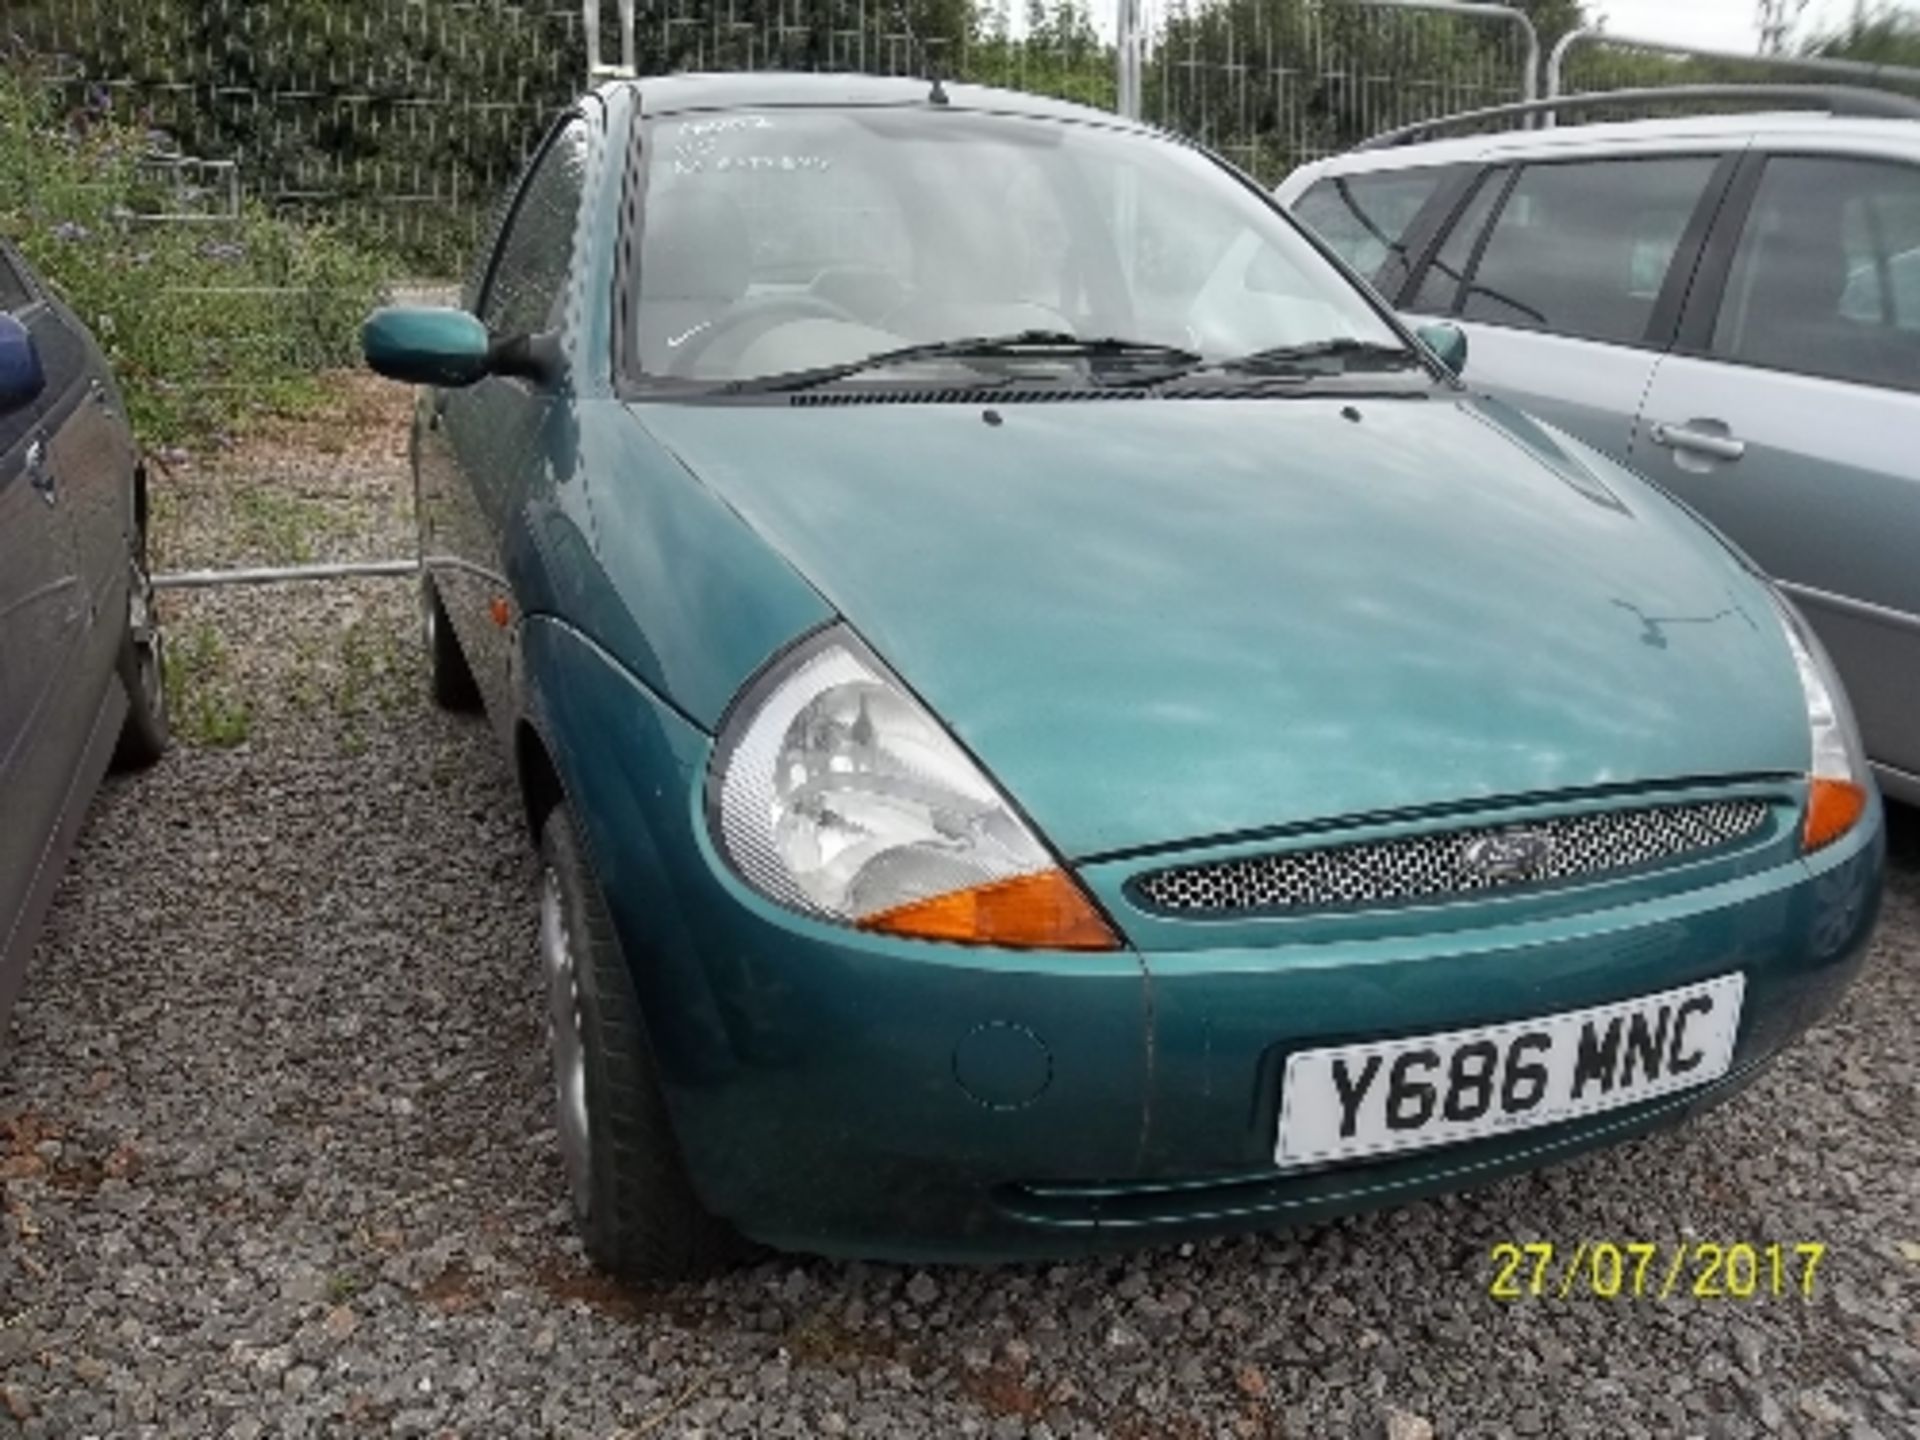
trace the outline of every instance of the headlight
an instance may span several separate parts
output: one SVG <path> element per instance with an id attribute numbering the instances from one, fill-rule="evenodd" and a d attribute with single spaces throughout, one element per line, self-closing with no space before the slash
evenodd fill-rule
<path id="1" fill-rule="evenodd" d="M 1870 791 L 1869 769 L 1855 721 L 1836 671 L 1816 636 L 1790 602 L 1776 590 L 1773 597 L 1781 613 L 1785 634 L 1796 663 L 1806 703 L 1811 735 L 1808 806 L 1803 832 L 1803 848 L 1809 852 L 1832 842 L 1852 827 L 1865 811 Z"/>
<path id="2" fill-rule="evenodd" d="M 930 939 L 1016 947 L 1104 950 L 1119 948 L 1106 921 L 990 780 L 924 707 L 845 629 L 836 625 L 788 654 L 744 694 L 722 732 L 709 781 L 710 815 L 722 852 L 746 883 L 782 905 L 873 930 Z"/>

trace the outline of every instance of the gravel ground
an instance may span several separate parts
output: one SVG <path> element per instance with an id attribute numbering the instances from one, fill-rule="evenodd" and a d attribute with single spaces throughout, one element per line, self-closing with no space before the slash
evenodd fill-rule
<path id="1" fill-rule="evenodd" d="M 422 701 L 407 585 L 372 583 L 170 597 L 167 619 L 190 653 L 176 673 L 190 739 L 150 774 L 108 784 L 34 960 L 0 1081 L 0 1435 L 933 1436 L 1846 1436 L 1920 1436 L 1920 1081 L 1920 815 L 1899 814 L 1889 903 L 1870 966 L 1844 1006 L 1740 1099 L 1687 1129 L 1470 1194 L 1310 1229 L 1070 1265 L 933 1271 L 777 1258 L 697 1288 L 624 1293 L 585 1269 L 569 1229 L 537 1027 L 533 879 L 506 776 L 480 723 L 437 715 Z M 405 551 L 399 417 L 392 401 L 355 389 L 337 414 L 167 480 L 165 563 Z M 1491 1301 L 1489 1248 L 1499 1241 L 1819 1240 L 1829 1246 L 1812 1301 Z M 297 523 L 245 495 L 257 479 L 300 501 Z"/>

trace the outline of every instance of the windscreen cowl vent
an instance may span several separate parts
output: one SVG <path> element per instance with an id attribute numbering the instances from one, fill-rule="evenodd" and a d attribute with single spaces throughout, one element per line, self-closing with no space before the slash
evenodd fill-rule
<path id="1" fill-rule="evenodd" d="M 976 405 L 1051 404 L 1079 402 L 1256 398 L 1259 390 L 1240 384 L 1143 388 L 1063 387 L 901 387 L 824 390 L 795 393 L 787 397 L 790 407 L 803 407 L 918 404 L 923 405 L 962 404 Z"/>
<path id="2" fill-rule="evenodd" d="M 1135 400 L 1151 398 L 1145 391 L 1128 390 L 1040 388 L 990 389 L 975 387 L 928 388 L 901 387 L 882 390 L 834 390 L 799 393 L 789 397 L 789 404 L 794 407 L 887 404 L 1008 404 L 1103 400 Z"/>

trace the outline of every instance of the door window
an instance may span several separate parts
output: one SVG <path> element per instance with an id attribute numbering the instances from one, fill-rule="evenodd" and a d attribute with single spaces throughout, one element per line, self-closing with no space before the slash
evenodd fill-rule
<path id="1" fill-rule="evenodd" d="M 1597 340 L 1630 343 L 1642 340 L 1678 245 L 1718 163 L 1714 156 L 1536 164 L 1523 169 L 1496 221 L 1466 292 L 1461 314 L 1467 318 Z"/>
<path id="2" fill-rule="evenodd" d="M 1413 222 L 1438 189 L 1446 173 L 1440 166 L 1410 171 L 1326 178 L 1312 185 L 1294 204 L 1295 217 L 1312 229 L 1358 273 L 1379 284 L 1394 260 L 1406 266 L 1405 240 Z"/>
<path id="3" fill-rule="evenodd" d="M 1867 384 L 1909 389 L 1920 388 L 1920 170 L 1894 163 L 1809 156 L 1769 160 L 1735 254 L 1711 346 L 1716 355 L 1770 368 Z"/>
<path id="4" fill-rule="evenodd" d="M 568 121 L 544 152 L 524 187 L 501 242 L 479 315 L 493 334 L 504 336 L 540 333 L 558 324 L 582 198 L 588 135 L 585 122 L 577 117 Z"/>

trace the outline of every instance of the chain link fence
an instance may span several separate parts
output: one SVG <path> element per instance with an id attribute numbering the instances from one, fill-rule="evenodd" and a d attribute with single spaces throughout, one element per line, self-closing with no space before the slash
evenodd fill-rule
<path id="1" fill-rule="evenodd" d="M 1752 80 L 1842 80 L 1920 91 L 1916 72 L 1690 52 L 1578 31 L 1544 63 L 1525 15 L 1489 0 L 1101 0 L 1097 13 L 1080 0 L 432 0 L 9 0 L 0 24 L 0 60 L 56 97 L 46 134 L 83 159 L 95 127 L 143 137 L 126 204 L 106 218 L 123 232 L 193 234 L 160 246 L 127 234 L 114 264 L 146 266 L 153 252 L 178 258 L 116 289 L 90 274 L 109 331 L 143 286 L 158 287 L 196 322 L 123 354 L 155 395 L 195 394 L 182 411 L 203 418 L 276 390 L 285 376 L 350 361 L 356 295 L 340 278 L 462 275 L 528 148 L 587 80 L 593 61 L 638 72 L 768 69 L 945 75 L 1114 108 L 1205 143 L 1269 185 L 1295 166 L 1406 123 L 1532 97 L 1542 79 L 1564 91 Z M 87 257 L 61 240 L 40 253 L 79 268 Z M 57 214 L 42 215 L 56 239 L 88 229 Z M 351 265 L 311 234 L 352 247 Z"/>
<path id="2" fill-rule="evenodd" d="M 415 269 L 454 274 L 548 114 L 578 91 L 586 62 L 579 3 L 488 4 L 477 0 L 72 0 L 15 0 L 4 23 L 18 49 L 36 57 L 72 114 L 103 114 L 147 128 L 180 153 L 234 164 L 236 188 L 280 212 L 324 220 Z"/>
<path id="3" fill-rule="evenodd" d="M 1148 0 L 1140 12 L 1140 111 L 1147 120 L 1205 143 L 1269 185 L 1299 164 L 1348 148 L 1373 134 L 1416 120 L 1532 97 L 1539 58 L 1537 37 L 1523 14 L 1494 5 L 1454 4 L 1410 5 L 1387 0 Z"/>
<path id="4" fill-rule="evenodd" d="M 624 61 L 639 72 L 763 69 L 939 74 L 1126 110 L 1216 147 L 1263 179 L 1400 122 L 1527 95 L 1536 66 L 1524 18 L 1493 5 L 1443 1 L 1420 8 L 1377 0 L 1146 0 L 1121 0 L 1116 36 L 1103 5 L 1098 22 L 1082 0 L 649 0 L 591 5 L 564 0 L 15 0 L 3 24 L 17 46 L 40 57 L 71 111 L 106 111 L 165 135 L 170 149 L 230 166 L 223 184 L 280 212 L 322 219 L 418 273 L 457 274 L 484 231 L 491 209 L 549 116 L 580 89 L 593 58 Z M 1132 61 L 1132 96 L 1122 96 L 1123 56 Z"/>

